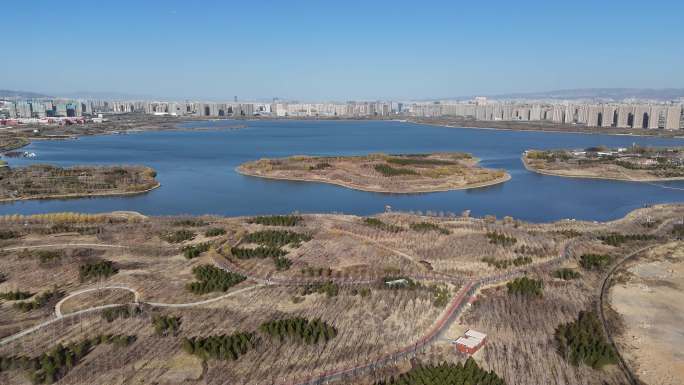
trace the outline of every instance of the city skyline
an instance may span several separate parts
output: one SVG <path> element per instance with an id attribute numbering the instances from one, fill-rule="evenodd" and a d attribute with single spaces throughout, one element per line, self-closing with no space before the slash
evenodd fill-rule
<path id="1" fill-rule="evenodd" d="M 294 100 L 359 100 L 448 98 L 453 96 L 599 87 L 672 88 L 684 86 L 684 75 L 677 69 L 684 55 L 677 47 L 684 34 L 679 22 L 684 6 L 675 1 L 658 1 L 646 7 L 632 0 L 619 5 L 574 2 L 572 7 L 534 1 L 512 4 L 497 2 L 485 5 L 432 2 L 419 6 L 406 2 L 347 3 L 340 7 L 306 2 L 245 4 L 237 3 L 190 6 L 181 2 L 166 2 L 162 5 L 123 1 L 91 9 L 88 3 L 77 1 L 68 6 L 39 1 L 28 4 L 15 3 L 3 5 L 6 31 L 16 31 L 16 38 L 4 38 L 4 49 L 10 59 L 0 62 L 0 84 L 5 88 L 58 94 L 86 90 L 181 99 L 231 100 L 237 94 L 243 101 L 276 97 Z"/>

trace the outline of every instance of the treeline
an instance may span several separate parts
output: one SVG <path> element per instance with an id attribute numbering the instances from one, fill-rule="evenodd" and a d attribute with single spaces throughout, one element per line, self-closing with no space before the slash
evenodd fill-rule
<path id="1" fill-rule="evenodd" d="M 107 278 L 117 273 L 118 273 L 118 268 L 115 267 L 112 261 L 102 260 L 103 261 L 90 262 L 83 264 L 79 266 L 79 276 L 81 281 L 85 281 L 90 279 L 94 279 Z"/>
<path id="2" fill-rule="evenodd" d="M 428 222 L 420 222 L 418 223 L 411 223 L 410 228 L 414 231 L 422 232 L 435 231 L 447 236 L 451 232 L 447 229 L 432 223 Z"/>
<path id="3" fill-rule="evenodd" d="M 270 247 L 281 247 L 290 244 L 297 246 L 303 242 L 306 242 L 312 239 L 311 235 L 283 230 L 263 230 L 261 231 L 253 232 L 244 237 L 243 241 L 247 243 L 254 243 Z"/>
<path id="4" fill-rule="evenodd" d="M 80 342 L 66 345 L 59 344 L 48 351 L 32 358 L 21 356 L 0 357 L 0 372 L 15 369 L 22 369 L 28 372 L 28 376 L 33 384 L 51 384 L 60 380 L 84 358 L 88 354 L 98 345 L 103 344 L 112 344 L 118 347 L 122 347 L 130 345 L 137 340 L 136 335 L 124 335 L 104 334 L 95 337 L 85 339 Z"/>
<path id="5" fill-rule="evenodd" d="M 156 315 L 152 319 L 152 324 L 154 328 L 156 335 L 164 337 L 170 335 L 176 336 L 178 334 L 181 324 L 181 317 L 176 316 Z"/>
<path id="6" fill-rule="evenodd" d="M 583 363 L 595 369 L 599 369 L 608 364 L 613 364 L 617 363 L 617 355 L 612 346 L 606 341 L 600 321 L 597 315 L 593 310 L 586 312 L 580 312 L 578 319 L 573 322 L 559 325 L 555 332 L 555 339 L 559 353 L 569 361 L 573 365 L 578 366 Z"/>
<path id="7" fill-rule="evenodd" d="M 212 244 L 207 242 L 201 243 L 194 245 L 183 246 L 182 250 L 183 254 L 186 259 L 193 259 L 199 257 L 203 253 L 209 250 Z"/>
<path id="8" fill-rule="evenodd" d="M 631 241 L 647 241 L 657 239 L 656 235 L 648 234 L 631 234 L 609 233 L 611 234 L 601 235 L 597 237 L 600 240 L 605 244 L 613 246 L 619 246 L 624 243 Z"/>
<path id="9" fill-rule="evenodd" d="M 226 271 L 211 265 L 201 265 L 193 268 L 192 271 L 197 281 L 193 282 L 187 284 L 187 289 L 195 294 L 203 294 L 220 291 L 224 292 L 233 286 L 245 280 L 247 278 L 242 275 Z"/>
<path id="10" fill-rule="evenodd" d="M 571 280 L 579 278 L 581 275 L 580 273 L 572 269 L 568 268 L 561 268 L 563 269 L 559 269 L 554 272 L 554 277 L 559 278 L 565 280 Z"/>
<path id="11" fill-rule="evenodd" d="M 101 315 L 102 319 L 103 319 L 110 323 L 118 319 L 126 319 L 134 317 L 142 314 L 142 309 L 138 306 L 121 305 L 116 307 L 109 308 L 102 310 Z"/>
<path id="12" fill-rule="evenodd" d="M 364 224 L 365 224 L 371 227 L 377 228 L 381 230 L 393 233 L 397 233 L 405 230 L 402 227 L 391 224 L 386 223 L 376 218 L 364 218 Z"/>
<path id="13" fill-rule="evenodd" d="M 413 368 L 409 372 L 402 374 L 396 379 L 393 377 L 388 380 L 374 383 L 374 385 L 505 385 L 506 383 L 497 374 L 492 371 L 487 371 L 479 367 L 473 358 L 469 357 L 464 363 L 443 363 L 439 365 L 418 366 Z"/>
<path id="14" fill-rule="evenodd" d="M 33 296 L 35 294 L 30 292 L 16 291 L 9 291 L 11 292 L 6 292 L 0 293 L 0 299 L 11 301 L 24 300 L 29 298 Z"/>
<path id="15" fill-rule="evenodd" d="M 184 229 L 175 231 L 163 234 L 159 237 L 169 243 L 180 243 L 194 239 L 196 235 L 194 232 Z"/>
<path id="16" fill-rule="evenodd" d="M 498 260 L 493 257 L 485 257 L 481 260 L 486 263 L 490 266 L 499 269 L 503 269 L 508 268 L 512 266 L 516 266 L 517 267 L 525 265 L 532 263 L 532 258 L 525 256 L 519 256 L 511 260 Z"/>
<path id="17" fill-rule="evenodd" d="M 600 254 L 594 254 L 590 253 L 581 255 L 580 260 L 580 265 L 584 268 L 588 270 L 601 270 L 606 267 L 611 263 L 613 259 L 610 255 Z"/>
<path id="18" fill-rule="evenodd" d="M 508 289 L 508 294 L 513 295 L 534 296 L 541 297 L 543 294 L 543 282 L 540 278 L 540 280 L 531 279 L 527 277 L 521 277 L 507 283 L 506 285 Z"/>
<path id="19" fill-rule="evenodd" d="M 21 311 L 26 312 L 41 308 L 46 305 L 52 301 L 58 300 L 64 296 L 64 292 L 56 288 L 49 291 L 43 293 L 34 297 L 33 301 L 27 301 L 14 303 L 13 307 Z"/>
<path id="20" fill-rule="evenodd" d="M 376 164 L 374 167 L 375 170 L 381 174 L 386 177 L 400 176 L 405 175 L 419 175 L 417 172 L 411 169 L 398 168 L 392 167 L 386 164 Z"/>
<path id="21" fill-rule="evenodd" d="M 297 226 L 303 221 L 303 217 L 294 215 L 277 215 L 273 216 L 258 216 L 251 219 L 248 223 L 253 223 L 268 226 Z"/>
<path id="22" fill-rule="evenodd" d="M 514 237 L 510 237 L 498 232 L 486 232 L 486 236 L 491 244 L 495 244 L 503 246 L 510 246 L 514 245 L 518 240 Z"/>
<path id="23" fill-rule="evenodd" d="M 262 323 L 258 330 L 272 338 L 276 338 L 281 342 L 288 340 L 292 342 L 310 344 L 316 344 L 320 342 L 326 343 L 337 336 L 338 332 L 336 328 L 319 319 L 310 320 L 300 317 L 281 319 Z"/>
<path id="24" fill-rule="evenodd" d="M 197 337 L 185 338 L 182 345 L 185 352 L 195 355 L 203 359 L 211 358 L 221 360 L 235 360 L 257 346 L 259 341 L 255 333 L 240 332 L 230 335 L 223 335 L 203 337 Z"/>

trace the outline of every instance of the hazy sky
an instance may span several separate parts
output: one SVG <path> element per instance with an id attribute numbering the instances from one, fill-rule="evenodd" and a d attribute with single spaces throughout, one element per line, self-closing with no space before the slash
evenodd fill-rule
<path id="1" fill-rule="evenodd" d="M 103 91 L 171 97 L 245 99 L 274 97 L 329 100 L 438 97 L 592 87 L 684 87 L 684 1 L 579 0 L 567 1 L 432 1 L 324 0 L 254 1 L 72 1 L 34 0 L 30 1 L 3 1 L 0 7 L 2 39 L 0 62 L 0 88 L 55 93 L 82 91 Z"/>

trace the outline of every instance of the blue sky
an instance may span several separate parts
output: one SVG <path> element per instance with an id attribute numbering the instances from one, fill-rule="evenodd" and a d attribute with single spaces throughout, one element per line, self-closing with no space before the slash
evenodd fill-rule
<path id="1" fill-rule="evenodd" d="M 235 95 L 243 99 L 280 97 L 304 100 L 338 100 L 396 98 L 419 98 L 593 87 L 626 87 L 649 88 L 684 87 L 684 1 L 583 1 L 370 1 L 269 1 L 61 1 L 35 0 L 31 1 L 4 1 L 0 10 L 3 34 L 0 64 L 0 88 L 56 93 L 80 91 L 114 92 L 183 98 L 230 99 Z"/>

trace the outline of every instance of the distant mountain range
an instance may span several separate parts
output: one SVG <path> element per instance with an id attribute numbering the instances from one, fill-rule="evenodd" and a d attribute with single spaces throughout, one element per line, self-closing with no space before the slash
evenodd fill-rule
<path id="1" fill-rule="evenodd" d="M 516 93 L 485 95 L 475 95 L 453 98 L 453 100 L 466 100 L 471 99 L 476 96 L 485 96 L 492 99 L 505 100 L 537 100 L 541 99 L 570 100 L 591 100 L 614 101 L 621 101 L 631 99 L 646 100 L 669 101 L 684 98 L 684 88 L 645 89 L 641 88 L 586 88 L 584 89 L 573 89 L 538 92 Z"/>
<path id="2" fill-rule="evenodd" d="M 503 100 L 583 100 L 606 101 L 622 101 L 631 99 L 642 100 L 667 101 L 684 98 L 684 88 L 645 89 L 641 88 L 586 88 L 584 89 L 572 89 L 538 92 L 495 94 L 484 94 L 434 99 L 422 99 L 427 101 L 446 100 L 467 100 L 472 99 L 476 96 L 485 96 L 492 99 Z M 50 95 L 36 92 L 9 90 L 0 90 L 0 98 L 24 99 L 47 98 L 88 99 L 119 100 L 173 100 L 175 99 L 148 95 L 107 92 L 80 91 Z"/>

